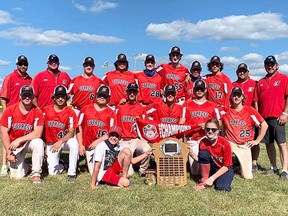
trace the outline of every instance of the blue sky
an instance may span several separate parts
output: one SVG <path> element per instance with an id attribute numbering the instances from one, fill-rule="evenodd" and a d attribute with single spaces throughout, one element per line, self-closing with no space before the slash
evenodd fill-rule
<path id="1" fill-rule="evenodd" d="M 248 0 L 235 1 L 221 0 L 214 1 L 206 0 L 196 1 L 180 0 L 176 1 L 162 0 L 157 1 L 153 0 L 138 1 L 134 0 L 119 1 L 79 0 L 26 0 L 0 1 L 0 85 L 6 75 L 15 69 L 15 60 L 19 55 L 23 54 L 29 58 L 29 73 L 32 77 L 38 72 L 46 69 L 46 60 L 50 54 L 55 53 L 60 59 L 61 69 L 69 73 L 72 78 L 82 73 L 82 62 L 85 57 L 91 56 L 96 60 L 95 74 L 101 78 L 106 71 L 115 69 L 113 64 L 118 54 L 122 52 L 128 56 L 130 70 L 142 70 L 145 54 L 152 54 L 156 57 L 157 65 L 168 61 L 168 55 L 170 48 L 176 45 L 181 48 L 183 55 L 181 63 L 189 68 L 193 60 L 198 60 L 202 63 L 203 75 L 207 74 L 207 63 L 213 54 L 220 56 L 224 65 L 224 72 L 229 75 L 233 82 L 236 78 L 235 71 L 238 64 L 244 62 L 249 65 L 251 78 L 258 78 L 264 76 L 263 61 L 265 57 L 271 54 L 276 56 L 280 65 L 280 71 L 288 74 L 288 0 L 261 0 L 256 1 Z M 108 68 L 103 67 L 104 61 L 108 61 Z"/>

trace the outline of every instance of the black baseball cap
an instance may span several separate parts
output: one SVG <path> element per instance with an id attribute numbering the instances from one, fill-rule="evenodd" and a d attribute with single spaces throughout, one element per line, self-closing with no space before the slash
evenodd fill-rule
<path id="1" fill-rule="evenodd" d="M 146 62 L 150 61 L 155 63 L 155 58 L 152 54 L 148 54 L 145 59 L 145 63 Z"/>
<path id="2" fill-rule="evenodd" d="M 220 57 L 218 56 L 212 56 L 209 63 L 215 63 L 213 62 L 221 64 Z"/>
<path id="3" fill-rule="evenodd" d="M 67 95 L 67 88 L 65 86 L 59 85 L 55 87 L 53 95 L 55 96 L 62 95 Z"/>
<path id="4" fill-rule="evenodd" d="M 48 57 L 47 61 L 49 62 L 50 61 L 54 61 L 59 62 L 59 59 L 57 55 L 53 54 L 52 54 Z"/>
<path id="5" fill-rule="evenodd" d="M 83 62 L 83 64 L 89 63 L 95 65 L 94 60 L 92 57 L 86 57 Z"/>
<path id="6" fill-rule="evenodd" d="M 137 83 L 133 82 L 134 83 L 129 83 L 127 87 L 127 91 L 132 90 L 139 91 L 138 88 L 138 87 Z"/>
<path id="7" fill-rule="evenodd" d="M 197 69 L 202 70 L 201 63 L 198 61 L 194 61 L 191 65 L 191 66 L 190 70 L 195 69 Z"/>
<path id="8" fill-rule="evenodd" d="M 243 70 L 248 71 L 249 70 L 247 65 L 244 63 L 240 63 L 238 66 L 237 71 L 241 70 L 239 69 L 245 69 Z"/>
<path id="9" fill-rule="evenodd" d="M 28 85 L 25 85 L 21 87 L 20 91 L 20 95 L 27 94 L 35 95 L 34 94 L 34 90 L 32 86 Z"/>
<path id="10" fill-rule="evenodd" d="M 277 62 L 276 58 L 274 57 L 276 56 L 270 55 L 269 56 L 268 55 L 264 61 L 264 64 L 271 63 L 272 63 L 276 64 Z"/>
<path id="11" fill-rule="evenodd" d="M 169 55 L 174 53 L 178 53 L 178 54 L 182 55 L 181 52 L 180 48 L 177 46 L 175 46 L 171 48 Z"/>
<path id="12" fill-rule="evenodd" d="M 126 55 L 122 53 L 118 54 L 117 58 L 117 62 L 128 62 L 127 59 Z"/>
<path id="13" fill-rule="evenodd" d="M 22 55 L 21 55 L 17 58 L 16 63 L 16 64 L 23 63 L 27 63 L 28 65 L 28 60 L 26 56 Z"/>
<path id="14" fill-rule="evenodd" d="M 164 88 L 164 94 L 168 94 L 166 93 L 171 92 L 176 93 L 176 89 L 174 85 L 170 84 L 167 84 Z"/>
<path id="15" fill-rule="evenodd" d="M 97 91 L 97 95 L 104 95 L 108 97 L 110 96 L 110 88 L 109 87 L 105 85 L 101 85 L 98 89 Z"/>
<path id="16" fill-rule="evenodd" d="M 238 87 L 234 87 L 231 92 L 232 95 L 236 93 L 239 93 L 241 96 L 243 93 L 243 92 L 242 88 Z"/>
<path id="17" fill-rule="evenodd" d="M 200 80 L 196 80 L 194 83 L 194 86 L 193 86 L 196 90 L 196 88 L 200 88 L 205 90 L 206 88 L 206 84 L 204 80 L 198 79 Z"/>

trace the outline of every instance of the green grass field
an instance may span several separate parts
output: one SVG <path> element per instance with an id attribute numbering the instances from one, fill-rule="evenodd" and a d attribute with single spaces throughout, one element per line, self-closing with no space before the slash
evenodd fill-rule
<path id="1" fill-rule="evenodd" d="M 199 214 L 209 215 L 287 215 L 288 205 L 287 206 L 288 182 L 281 182 L 278 176 L 262 176 L 260 171 L 256 174 L 253 180 L 245 180 L 235 175 L 232 192 L 227 193 L 223 192 L 218 192 L 211 188 L 200 191 L 193 191 L 193 187 L 196 183 L 190 180 L 186 187 L 170 187 L 154 185 L 149 186 L 144 184 L 142 179 L 135 175 L 130 178 L 136 184 L 128 189 L 121 189 L 107 186 L 103 186 L 93 191 L 90 188 L 90 175 L 86 172 L 81 172 L 75 184 L 68 184 L 66 173 L 55 177 L 44 177 L 43 183 L 39 185 L 33 185 L 29 178 L 21 180 L 15 180 L 5 177 L 0 177 L 0 203 L 1 215 L 201 215 Z M 259 163 L 262 168 L 269 168 L 269 165 L 264 146 L 262 146 Z"/>

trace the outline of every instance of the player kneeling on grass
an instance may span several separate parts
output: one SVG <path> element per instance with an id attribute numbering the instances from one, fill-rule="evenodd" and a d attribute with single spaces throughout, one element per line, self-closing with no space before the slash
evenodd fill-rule
<path id="1" fill-rule="evenodd" d="M 121 129 L 117 126 L 112 126 L 109 131 L 108 139 L 98 144 L 95 149 L 94 158 L 95 163 L 91 181 L 91 188 L 94 189 L 101 183 L 106 183 L 112 185 L 116 185 L 120 187 L 130 187 L 130 182 L 128 178 L 127 179 L 128 174 L 128 170 L 131 163 L 137 163 L 147 156 L 152 154 L 152 148 L 147 152 L 137 157 L 132 159 L 132 154 L 130 148 L 124 148 L 120 151 L 119 141 L 121 138 Z M 122 173 L 122 176 L 119 174 Z"/>
<path id="2" fill-rule="evenodd" d="M 42 163 L 44 155 L 44 144 L 41 138 L 43 129 L 44 119 L 42 111 L 34 106 L 32 102 L 35 96 L 33 88 L 27 84 L 20 89 L 20 102 L 8 107 L 3 113 L 0 121 L 1 127 L 1 134 L 2 142 L 7 152 L 7 158 L 10 163 L 10 176 L 13 178 L 20 179 L 28 175 L 31 170 L 32 182 L 35 183 L 41 183 Z M 32 169 L 25 161 L 25 156 L 27 152 L 32 153 Z"/>
<path id="3" fill-rule="evenodd" d="M 49 175 L 54 175 L 62 173 L 64 170 L 64 165 L 59 163 L 61 150 L 69 150 L 69 159 L 68 178 L 69 182 L 74 183 L 76 180 L 76 171 L 78 155 L 78 150 L 79 146 L 76 138 L 74 138 L 74 133 L 76 126 L 77 118 L 75 112 L 69 107 L 67 105 L 68 96 L 66 87 L 61 85 L 57 85 L 52 96 L 54 103 L 43 108 L 43 112 L 45 117 L 45 125 L 44 130 L 43 139 L 47 146 L 47 157 L 48 171 Z"/>
<path id="4" fill-rule="evenodd" d="M 229 142 L 225 139 L 218 136 L 219 132 L 219 122 L 215 119 L 209 119 L 205 125 L 206 137 L 200 141 L 199 148 L 199 152 L 197 156 L 190 147 L 190 156 L 199 163 L 201 176 L 202 178 L 197 186 L 194 187 L 195 190 L 201 190 L 205 188 L 205 187 L 209 187 L 215 184 L 215 189 L 225 191 L 231 191 L 231 184 L 234 177 L 234 174 L 232 166 L 232 153 L 231 148 Z"/>

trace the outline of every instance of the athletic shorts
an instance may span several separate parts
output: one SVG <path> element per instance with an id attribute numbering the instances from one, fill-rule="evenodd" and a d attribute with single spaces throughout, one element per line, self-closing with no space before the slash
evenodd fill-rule
<path id="1" fill-rule="evenodd" d="M 267 122 L 268 126 L 267 132 L 266 133 L 263 139 L 263 142 L 267 144 L 270 143 L 274 143 L 275 140 L 277 144 L 286 143 L 286 134 L 285 125 L 279 125 L 277 119 L 278 118 L 268 118 L 264 120 Z"/>
<path id="2" fill-rule="evenodd" d="M 123 170 L 118 161 L 118 158 L 116 158 L 116 159 L 111 167 L 108 168 L 108 169 L 101 180 L 101 182 L 104 182 L 113 185 L 118 185 L 119 181 L 121 177 L 120 174 L 122 171 Z"/>

